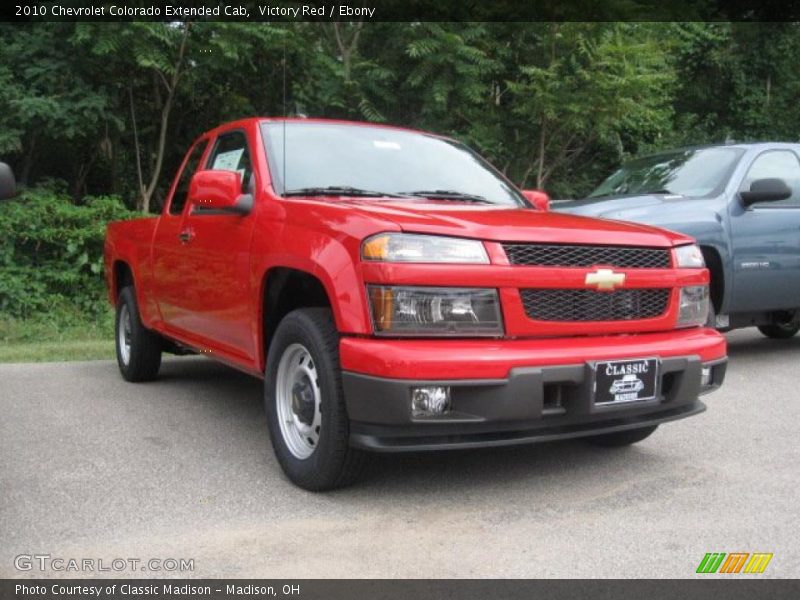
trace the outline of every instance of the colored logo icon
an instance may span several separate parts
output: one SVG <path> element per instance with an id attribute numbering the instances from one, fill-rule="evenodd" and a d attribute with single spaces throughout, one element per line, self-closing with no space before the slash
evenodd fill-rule
<path id="1" fill-rule="evenodd" d="M 756 574 L 763 573 L 766 569 L 773 556 L 773 553 L 706 553 L 704 557 L 697 568 L 696 572 L 706 574 L 712 573 L 729 574 L 737 574 L 741 573 Z"/>

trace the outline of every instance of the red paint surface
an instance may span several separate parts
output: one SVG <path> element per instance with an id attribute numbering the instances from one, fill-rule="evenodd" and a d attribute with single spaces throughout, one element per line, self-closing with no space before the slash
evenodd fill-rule
<path id="1" fill-rule="evenodd" d="M 725 338 L 715 331 L 702 328 L 648 334 L 601 336 L 547 339 L 503 340 L 385 340 L 370 338 L 344 338 L 340 344 L 340 356 L 343 369 L 376 376 L 403 379 L 506 379 L 511 368 L 579 364 L 589 361 L 611 359 L 697 355 L 705 362 L 726 356 Z"/>

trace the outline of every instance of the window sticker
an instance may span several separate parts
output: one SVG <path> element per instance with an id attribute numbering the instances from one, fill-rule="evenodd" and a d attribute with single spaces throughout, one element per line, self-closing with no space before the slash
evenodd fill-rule
<path id="1" fill-rule="evenodd" d="M 240 148 L 231 151 L 219 153 L 215 158 L 212 170 L 238 171 L 239 164 L 245 148 Z"/>

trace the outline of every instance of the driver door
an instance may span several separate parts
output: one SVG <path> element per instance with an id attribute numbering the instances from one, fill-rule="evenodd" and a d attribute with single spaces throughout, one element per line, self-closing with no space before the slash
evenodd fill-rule
<path id="1" fill-rule="evenodd" d="M 157 279 L 172 280 L 169 312 L 171 319 L 164 318 L 167 324 L 194 346 L 211 351 L 242 362 L 252 362 L 255 357 L 254 338 L 252 328 L 253 300 L 249 282 L 250 250 L 255 220 L 255 208 L 247 215 L 207 211 L 187 203 L 178 227 L 169 241 L 173 244 L 172 259 L 156 260 Z M 253 193 L 255 189 L 255 178 L 247 136 L 241 129 L 222 132 L 214 139 L 204 169 L 235 171 L 242 175 L 242 193 Z"/>
<path id="2" fill-rule="evenodd" d="M 745 208 L 738 196 L 731 203 L 731 233 L 733 241 L 733 281 L 734 291 L 731 312 L 764 311 L 795 308 L 800 307 L 800 158 L 790 149 L 777 149 L 763 152 L 754 159 L 740 186 L 740 191 L 750 189 L 750 184 L 757 179 L 776 178 L 783 180 L 792 190 L 792 195 L 785 200 L 758 203 Z"/>

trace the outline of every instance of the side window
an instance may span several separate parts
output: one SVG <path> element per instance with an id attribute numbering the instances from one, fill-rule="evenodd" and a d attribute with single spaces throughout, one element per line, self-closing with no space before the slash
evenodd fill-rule
<path id="1" fill-rule="evenodd" d="M 771 178 L 777 178 L 783 180 L 792 190 L 792 196 L 784 200 L 767 203 L 771 206 L 800 206 L 800 162 L 794 152 L 786 150 L 775 150 L 766 152 L 757 157 L 751 166 L 742 184 L 741 190 L 749 190 L 752 182 L 758 179 Z"/>
<path id="2" fill-rule="evenodd" d="M 172 198 L 169 209 L 169 214 L 174 215 L 180 215 L 182 212 L 188 197 L 191 178 L 197 170 L 201 159 L 208 143 L 208 140 L 201 140 L 192 149 L 184 169 L 181 173 Z"/>
<path id="3" fill-rule="evenodd" d="M 234 131 L 220 136 L 217 140 L 207 168 L 213 170 L 225 170 L 238 172 L 242 178 L 242 190 L 244 194 L 248 191 L 252 174 L 252 167 L 245 134 L 240 131 Z"/>

